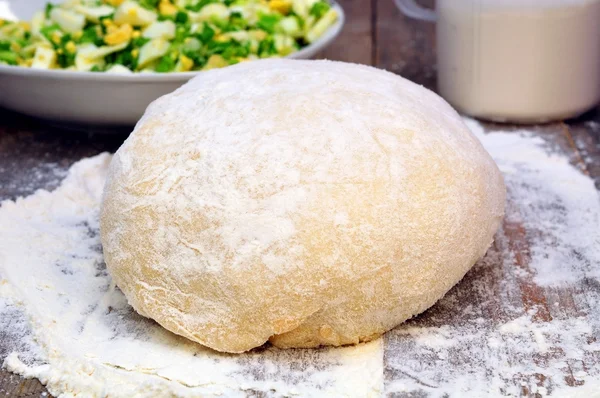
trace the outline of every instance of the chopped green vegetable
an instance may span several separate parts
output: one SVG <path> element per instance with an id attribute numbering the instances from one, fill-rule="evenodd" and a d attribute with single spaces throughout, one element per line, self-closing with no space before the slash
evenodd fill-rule
<path id="1" fill-rule="evenodd" d="M 155 10 L 158 6 L 160 2 L 160 0 L 139 0 L 140 5 L 145 8 L 151 10 Z"/>
<path id="2" fill-rule="evenodd" d="M 183 42 L 189 35 L 187 27 L 183 25 L 180 25 L 176 27 L 175 34 L 175 41 L 178 42 Z"/>
<path id="3" fill-rule="evenodd" d="M 104 43 L 102 36 L 102 29 L 97 25 L 92 25 L 86 28 L 85 28 L 81 37 L 78 42 L 82 44 L 85 43 L 91 43 L 100 46 Z"/>
<path id="4" fill-rule="evenodd" d="M 273 37 L 269 37 L 259 43 L 258 53 L 259 57 L 264 58 L 277 54 Z"/>
<path id="5" fill-rule="evenodd" d="M 331 7 L 327 2 L 323 1 L 319 1 L 315 3 L 314 3 L 310 9 L 309 14 L 314 16 L 318 19 L 322 17 Z"/>
<path id="6" fill-rule="evenodd" d="M 8 51 L 0 51 L 0 63 L 6 63 L 10 65 L 17 65 L 17 61 L 18 57 L 15 53 Z"/>
<path id="7" fill-rule="evenodd" d="M 106 58 L 107 63 L 115 65 L 122 65 L 134 71 L 137 67 L 137 57 L 135 57 L 133 52 L 134 48 L 130 45 L 123 51 L 113 53 L 108 55 Z M 149 41 L 147 38 L 145 42 Z"/>
<path id="8" fill-rule="evenodd" d="M 136 48 L 142 47 L 144 45 L 151 40 L 148 38 L 140 37 L 132 40 L 132 45 Z"/>
<path id="9" fill-rule="evenodd" d="M 185 24 L 188 20 L 189 18 L 187 13 L 183 11 L 178 11 L 175 15 L 175 22 L 179 24 Z"/>
<path id="10" fill-rule="evenodd" d="M 51 3 L 47 3 L 45 7 L 45 15 L 46 19 L 49 19 L 50 17 L 50 13 L 55 6 Z"/>
<path id="11" fill-rule="evenodd" d="M 206 23 L 204 23 L 201 32 L 195 36 L 203 43 L 207 43 L 214 37 L 215 33 L 215 31 Z"/>
<path id="12" fill-rule="evenodd" d="M 160 72 L 163 73 L 172 71 L 175 67 L 176 64 L 171 55 L 166 55 L 161 58 L 157 66 L 156 67 L 156 72 Z"/>
<path id="13" fill-rule="evenodd" d="M 191 2 L 191 4 L 187 5 L 185 8 L 192 11 L 199 11 L 205 6 L 212 3 L 217 3 L 220 1 L 216 0 L 196 0 Z"/>
<path id="14" fill-rule="evenodd" d="M 249 22 L 244 18 L 242 13 L 238 12 L 232 12 L 229 17 L 229 22 L 227 25 L 226 31 L 233 31 L 246 30 L 249 26 Z"/>
<path id="15" fill-rule="evenodd" d="M 75 63 L 75 54 L 64 51 L 60 54 L 58 54 L 57 59 L 57 63 L 63 68 L 67 68 L 74 65 Z"/>
<path id="16" fill-rule="evenodd" d="M 277 24 L 283 17 L 279 14 L 261 14 L 258 19 L 257 27 L 269 33 L 275 33 L 275 28 Z"/>

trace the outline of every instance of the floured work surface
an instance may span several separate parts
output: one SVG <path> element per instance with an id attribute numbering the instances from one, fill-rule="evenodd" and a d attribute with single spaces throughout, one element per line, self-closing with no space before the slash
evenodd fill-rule
<path id="1" fill-rule="evenodd" d="M 16 202 L 4 202 L 0 210 L 0 351 L 7 367 L 26 376 L 42 378 L 53 393 L 122 396 L 159 396 L 170 392 L 183 396 L 202 396 L 210 393 L 239 396 L 265 395 L 396 396 L 580 396 L 592 397 L 600 391 L 600 264 L 600 198 L 592 180 L 574 165 L 590 154 L 564 151 L 573 143 L 565 125 L 541 131 L 490 132 L 486 136 L 477 122 L 467 121 L 498 163 L 505 176 L 508 189 L 507 218 L 490 251 L 444 299 L 426 313 L 386 334 L 384 338 L 366 345 L 336 349 L 282 351 L 266 347 L 241 356 L 217 354 L 170 333 L 132 312 L 121 293 L 112 284 L 102 261 L 97 230 L 98 200 L 109 155 L 101 155 L 75 164 L 60 187 L 51 193 L 41 192 Z M 9 376 L 0 392 L 15 396 L 29 396 L 12 388 Z M 55 175 L 61 178 L 67 171 L 57 165 Z"/>

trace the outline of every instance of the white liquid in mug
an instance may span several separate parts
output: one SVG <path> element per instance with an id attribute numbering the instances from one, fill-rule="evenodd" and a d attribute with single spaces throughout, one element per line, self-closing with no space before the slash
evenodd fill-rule
<path id="1" fill-rule="evenodd" d="M 437 0 L 438 17 L 437 35 L 439 92 L 457 109 L 472 116 L 499 121 L 540 122 L 577 116 L 600 102 L 600 0 Z"/>

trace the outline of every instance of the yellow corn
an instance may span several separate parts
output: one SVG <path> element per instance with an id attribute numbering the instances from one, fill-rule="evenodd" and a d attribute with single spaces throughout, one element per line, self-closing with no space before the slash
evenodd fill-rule
<path id="1" fill-rule="evenodd" d="M 30 59 L 24 60 L 21 65 L 24 66 L 31 67 L 32 63 L 33 63 L 33 59 L 31 57 Z"/>
<path id="2" fill-rule="evenodd" d="M 130 40 L 132 36 L 133 30 L 132 26 L 129 24 L 124 24 L 119 28 L 111 32 L 104 37 L 104 42 L 109 45 L 115 45 L 120 44 L 126 42 Z"/>
<path id="3" fill-rule="evenodd" d="M 181 70 L 182 72 L 189 71 L 193 68 L 194 64 L 193 60 L 183 55 L 180 56 Z"/>
<path id="4" fill-rule="evenodd" d="M 137 58 L 139 54 L 139 50 L 138 49 L 135 49 L 131 50 L 131 55 L 135 58 Z"/>
<path id="5" fill-rule="evenodd" d="M 61 38 L 61 34 L 59 32 L 55 31 L 54 31 L 51 36 L 51 40 L 56 44 L 60 44 Z"/>
<path id="6" fill-rule="evenodd" d="M 210 56 L 207 62 L 203 68 L 203 70 L 207 70 L 217 68 L 228 66 L 229 63 L 220 55 L 216 54 Z"/>
<path id="7" fill-rule="evenodd" d="M 127 14 L 131 17 L 136 17 L 138 14 L 137 10 L 134 8 L 130 8 L 127 12 Z"/>
<path id="8" fill-rule="evenodd" d="M 5 24 L 5 20 L 1 19 L 0 20 L 0 27 L 4 25 Z"/>
<path id="9" fill-rule="evenodd" d="M 76 52 L 76 46 L 74 42 L 73 41 L 69 41 L 65 46 L 66 51 L 72 54 Z"/>
<path id="10" fill-rule="evenodd" d="M 162 0 L 159 4 L 159 13 L 163 15 L 167 15 L 168 16 L 176 14 L 178 10 L 170 1 L 166 0 Z"/>
<path id="11" fill-rule="evenodd" d="M 83 32 L 82 31 L 78 31 L 76 32 L 71 36 L 76 40 L 78 40 L 83 36 Z"/>
<path id="12" fill-rule="evenodd" d="M 230 38 L 225 34 L 217 33 L 214 37 L 214 41 L 219 42 L 226 42 L 230 40 Z"/>
<path id="13" fill-rule="evenodd" d="M 62 48 L 59 48 L 56 52 L 57 54 L 62 55 L 64 52 Z"/>
<path id="14" fill-rule="evenodd" d="M 21 50 L 21 46 L 16 42 L 12 42 L 10 46 L 11 51 L 15 52 L 19 52 Z"/>
<path id="15" fill-rule="evenodd" d="M 105 2 L 114 7 L 118 7 L 120 5 L 125 1 L 123 0 L 105 0 Z"/>
<path id="16" fill-rule="evenodd" d="M 289 1 L 285 0 L 271 0 L 269 3 L 269 7 L 273 10 L 281 13 L 286 15 L 290 12 L 292 5 L 293 4 Z"/>
<path id="17" fill-rule="evenodd" d="M 24 21 L 20 21 L 19 24 L 21 27 L 27 31 L 30 31 L 31 27 L 31 26 L 28 22 Z"/>
<path id="18" fill-rule="evenodd" d="M 132 38 L 139 38 L 141 36 L 141 32 L 138 30 L 134 30 L 132 33 Z"/>

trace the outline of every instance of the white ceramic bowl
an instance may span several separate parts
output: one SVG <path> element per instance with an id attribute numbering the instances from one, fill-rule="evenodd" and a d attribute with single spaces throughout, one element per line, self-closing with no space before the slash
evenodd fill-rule
<path id="1" fill-rule="evenodd" d="M 158 74 L 141 74 L 121 75 L 101 73 L 57 70 L 46 70 L 0 65 L 0 106 L 32 116 L 64 123 L 103 126 L 130 125 L 135 124 L 149 104 L 158 97 L 171 92 L 201 72 L 193 72 Z M 30 20 L 33 14 L 44 7 L 47 0 L 0 0 L 0 18 Z M 344 23 L 344 13 L 340 5 L 332 1 L 332 5 L 339 14 L 338 21 L 316 42 L 287 57 L 291 58 L 308 59 L 331 43 L 341 30 Z"/>

